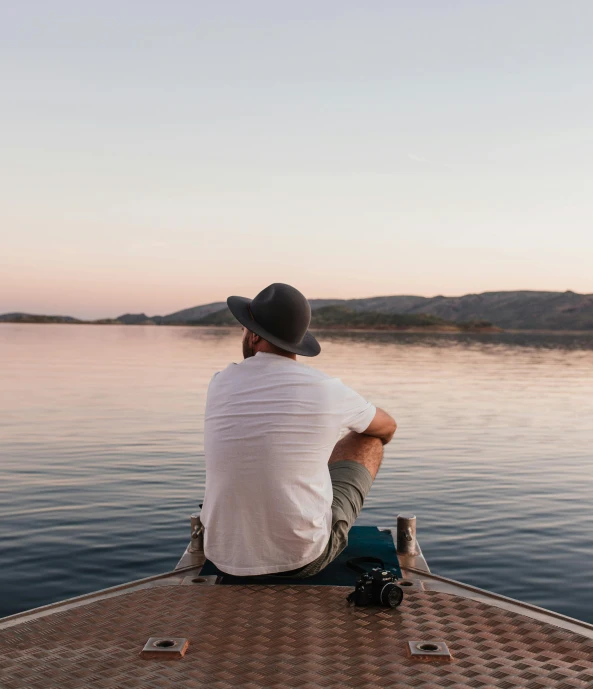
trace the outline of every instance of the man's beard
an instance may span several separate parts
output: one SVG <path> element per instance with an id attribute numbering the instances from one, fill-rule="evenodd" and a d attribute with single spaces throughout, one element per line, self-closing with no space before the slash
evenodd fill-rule
<path id="1" fill-rule="evenodd" d="M 246 359 L 254 356 L 255 353 L 252 345 L 250 341 L 250 333 L 246 333 L 242 341 L 242 348 L 244 359 Z"/>

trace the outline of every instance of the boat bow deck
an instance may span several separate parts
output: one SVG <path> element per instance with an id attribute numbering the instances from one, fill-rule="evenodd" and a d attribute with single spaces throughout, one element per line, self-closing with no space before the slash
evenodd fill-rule
<path id="1" fill-rule="evenodd" d="M 222 586 L 192 582 L 198 573 L 189 571 L 143 584 L 141 588 L 114 591 L 98 600 L 85 599 L 65 609 L 58 607 L 0 623 L 0 685 L 5 689 L 28 687 L 148 687 L 227 688 L 342 687 L 495 687 L 556 688 L 593 688 L 593 638 L 481 601 L 421 586 L 408 587 L 403 605 L 394 610 L 349 607 L 344 601 L 348 588 L 324 586 Z M 186 637 L 191 641 L 185 656 L 179 660 L 143 659 L 139 654 L 150 636 Z M 454 658 L 449 662 L 419 662 L 408 655 L 408 641 L 445 641 Z"/>

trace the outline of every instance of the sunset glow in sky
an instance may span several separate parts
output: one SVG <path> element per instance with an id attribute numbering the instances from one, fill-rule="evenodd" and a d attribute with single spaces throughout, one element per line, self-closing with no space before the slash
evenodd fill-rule
<path id="1" fill-rule="evenodd" d="M 160 314 L 238 294 L 252 296 L 271 281 L 291 282 L 309 297 L 360 297 L 387 294 L 452 295 L 493 290 L 526 289 L 593 291 L 593 2 L 439 0 L 355 2 L 350 0 L 311 2 L 95 2 L 20 0 L 0 8 L 0 313 L 15 311 L 99 318 L 133 311 Z"/>

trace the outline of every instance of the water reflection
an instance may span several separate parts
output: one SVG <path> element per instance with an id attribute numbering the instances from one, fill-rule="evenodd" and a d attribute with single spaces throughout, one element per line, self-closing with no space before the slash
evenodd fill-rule
<path id="1" fill-rule="evenodd" d="M 184 339 L 190 339 L 202 342 L 219 342 L 228 340 L 231 335 L 241 340 L 241 330 L 240 326 L 235 328 L 231 327 L 201 326 L 187 327 L 179 326 L 175 328 L 178 336 Z"/>
<path id="2" fill-rule="evenodd" d="M 342 332 L 329 330 L 315 332 L 325 342 L 340 342 L 349 341 L 375 344 L 380 343 L 398 346 L 414 345 L 428 347 L 457 347 L 461 345 L 473 348 L 522 347 L 533 349 L 588 350 L 593 350 L 593 333 L 514 333 L 510 332 L 502 333 L 423 333 L 367 331 L 347 331 Z"/>

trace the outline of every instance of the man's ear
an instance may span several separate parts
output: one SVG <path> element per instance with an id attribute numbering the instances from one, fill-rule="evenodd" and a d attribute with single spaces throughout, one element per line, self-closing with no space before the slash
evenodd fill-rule
<path id="1" fill-rule="evenodd" d="M 261 336 L 258 335 L 252 332 L 251 334 L 252 338 L 252 341 L 254 344 L 257 343 L 262 340 Z"/>

